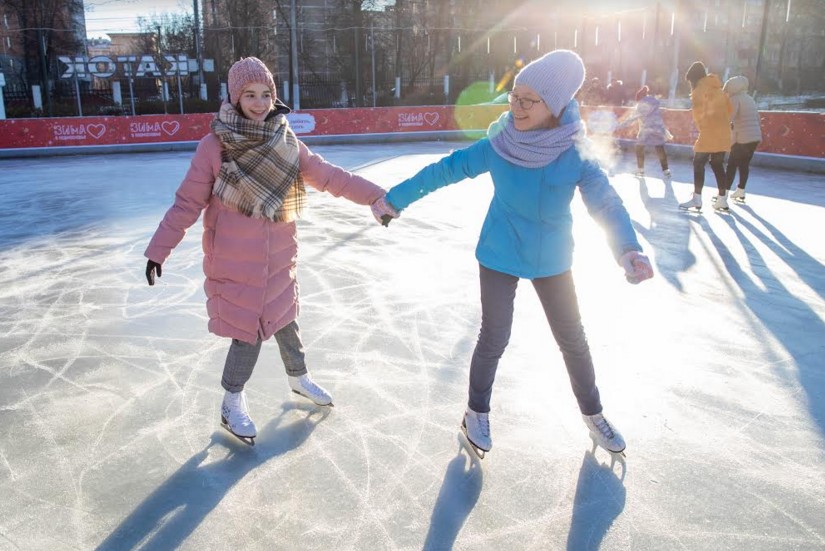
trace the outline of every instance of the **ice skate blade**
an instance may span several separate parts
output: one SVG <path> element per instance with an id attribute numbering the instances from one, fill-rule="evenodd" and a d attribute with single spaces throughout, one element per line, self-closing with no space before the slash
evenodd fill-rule
<path id="1" fill-rule="evenodd" d="M 482 450 L 473 444 L 469 439 L 463 429 L 458 434 L 458 438 L 461 445 L 468 453 L 471 458 L 480 461 L 484 459 L 486 452 Z"/>
<path id="2" fill-rule="evenodd" d="M 221 422 L 221 426 L 228 432 L 233 436 L 245 444 L 249 446 L 256 446 L 254 441 L 255 437 L 247 437 L 239 435 L 233 432 L 227 423 Z"/>
<path id="3" fill-rule="evenodd" d="M 486 454 L 489 450 L 485 450 L 479 447 L 474 443 L 472 441 L 467 433 L 466 424 L 462 419 L 462 424 L 460 428 L 461 429 L 459 435 L 462 441 L 466 448 L 474 454 L 479 460 L 483 460 Z"/>
<path id="4" fill-rule="evenodd" d="M 593 446 L 590 453 L 595 457 L 595 452 L 597 448 L 601 448 L 607 452 L 611 457 L 610 470 L 613 471 L 616 462 L 619 462 L 622 467 L 622 479 L 624 479 L 624 475 L 626 471 L 626 455 L 624 449 L 620 451 L 616 451 L 610 450 L 599 444 L 598 443 L 595 435 L 591 431 L 590 436 Z"/>
<path id="5" fill-rule="evenodd" d="M 326 403 L 328 404 L 319 403 L 314 400 L 310 397 L 298 391 L 293 389 L 292 391 L 293 393 L 298 395 L 309 400 L 315 404 L 316 405 L 324 407 L 334 407 L 334 404 L 332 402 Z"/>
<path id="6" fill-rule="evenodd" d="M 746 202 L 744 198 L 733 198 L 733 201 L 739 204 L 745 204 Z"/>
<path id="7" fill-rule="evenodd" d="M 679 205 L 679 209 L 684 212 L 692 212 L 701 213 L 702 209 L 702 207 L 701 206 L 697 207 L 693 206 L 685 206 Z"/>

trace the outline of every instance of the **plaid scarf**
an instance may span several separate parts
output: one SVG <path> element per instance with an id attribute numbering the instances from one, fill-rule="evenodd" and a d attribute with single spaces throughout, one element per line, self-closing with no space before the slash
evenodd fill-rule
<path id="1" fill-rule="evenodd" d="M 243 118 L 234 107 L 228 103 L 223 105 L 210 126 L 223 145 L 222 162 L 220 170 L 213 187 L 213 193 L 226 205 L 249 217 L 266 219 L 278 222 L 289 222 L 299 217 L 306 203 L 306 192 L 299 168 L 299 152 L 298 141 L 285 116 L 280 114 L 261 122 Z"/>

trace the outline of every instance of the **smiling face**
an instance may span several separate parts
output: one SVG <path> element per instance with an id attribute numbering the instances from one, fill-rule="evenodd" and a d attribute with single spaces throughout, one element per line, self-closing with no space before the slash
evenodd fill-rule
<path id="1" fill-rule="evenodd" d="M 264 121 L 269 114 L 273 107 L 274 102 L 271 90 L 266 84 L 260 83 L 252 83 L 243 88 L 238 104 L 243 115 L 250 120 L 259 121 Z"/>
<path id="2" fill-rule="evenodd" d="M 553 128 L 558 125 L 558 120 L 552 114 L 546 104 L 542 101 L 540 96 L 530 87 L 526 85 L 516 85 L 513 89 L 510 95 L 510 110 L 512 114 L 514 126 L 516 130 L 523 131 Z M 526 109 L 521 106 L 524 102 Z"/>

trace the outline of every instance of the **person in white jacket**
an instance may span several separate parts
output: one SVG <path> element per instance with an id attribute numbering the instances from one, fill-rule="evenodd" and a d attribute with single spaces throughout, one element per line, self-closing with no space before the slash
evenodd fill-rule
<path id="1" fill-rule="evenodd" d="M 732 144 L 726 168 L 726 177 L 728 191 L 732 188 L 737 170 L 739 171 L 739 180 L 738 187 L 730 196 L 734 201 L 745 202 L 745 189 L 749 174 L 749 166 L 755 151 L 761 141 L 760 117 L 754 99 L 747 94 L 749 82 L 745 76 L 735 76 L 728 79 L 725 83 L 723 89 L 729 96 L 733 109 L 731 114 Z"/>

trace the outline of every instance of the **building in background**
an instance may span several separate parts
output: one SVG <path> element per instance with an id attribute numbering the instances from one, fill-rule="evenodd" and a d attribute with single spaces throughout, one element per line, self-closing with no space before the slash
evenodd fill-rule
<path id="1" fill-rule="evenodd" d="M 0 65 L 5 76 L 7 92 L 24 90 L 32 85 L 39 85 L 43 90 L 52 89 L 58 85 L 55 76 L 58 66 L 57 57 L 61 55 L 75 55 L 84 53 L 84 44 L 86 31 L 83 0 L 4 0 L 0 5 L 0 39 L 2 43 Z"/>
<path id="2" fill-rule="evenodd" d="M 760 95 L 825 94 L 825 11 L 820 0 L 555 0 L 371 0 L 194 0 L 197 17 L 182 10 L 179 19 L 145 21 L 141 38 L 155 32 L 164 37 L 154 48 L 214 60 L 214 71 L 203 74 L 210 99 L 219 97 L 229 66 L 240 57 L 255 56 L 263 59 L 275 74 L 279 96 L 291 103 L 293 68 L 298 78 L 301 108 L 454 103 L 471 87 L 484 92 L 473 100 L 486 101 L 507 90 L 520 67 L 556 47 L 576 50 L 585 60 L 589 79 L 597 78 L 603 87 L 620 79 L 630 93 L 644 83 L 677 105 L 689 92 L 682 76 L 692 61 L 701 60 L 722 78 L 736 74 L 746 75 Z M 128 36 L 114 34 L 110 43 L 84 44 L 85 27 L 81 0 L 4 0 L 0 7 L 0 63 L 6 78 L 5 97 L 44 83 L 52 95 L 71 94 L 68 83 L 57 81 L 63 68 L 57 60 L 60 55 L 83 55 L 106 51 L 119 53 Z M 197 97 L 197 87 L 190 78 L 181 92 L 187 97 Z M 52 6 L 53 21 L 31 7 L 43 4 Z"/>

